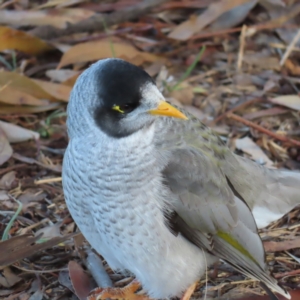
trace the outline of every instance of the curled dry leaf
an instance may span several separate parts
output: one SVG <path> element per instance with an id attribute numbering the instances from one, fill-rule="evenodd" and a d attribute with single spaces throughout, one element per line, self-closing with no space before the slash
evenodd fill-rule
<path id="1" fill-rule="evenodd" d="M 271 252 L 284 251 L 297 248 L 300 248 L 300 238 L 296 238 L 293 240 L 286 240 L 278 242 L 272 241 L 266 241 L 263 243 L 266 252 Z"/>
<path id="2" fill-rule="evenodd" d="M 0 266 L 7 266 L 12 264 L 19 260 L 30 256 L 40 251 L 50 248 L 59 244 L 73 237 L 79 233 L 72 233 L 61 237 L 57 237 L 49 240 L 43 243 L 35 243 L 42 236 L 32 237 L 31 235 L 27 234 L 19 236 L 16 236 L 5 241 L 0 241 L 1 256 L 0 257 Z"/>
<path id="3" fill-rule="evenodd" d="M 253 140 L 248 137 L 244 137 L 246 138 L 238 139 L 235 141 L 236 145 L 236 148 L 241 150 L 246 153 L 250 154 L 253 160 L 257 161 L 264 164 L 268 167 L 272 167 L 273 165 L 273 163 L 268 157 L 262 150 Z"/>
<path id="4" fill-rule="evenodd" d="M 186 82 L 182 82 L 176 89 L 171 92 L 169 96 L 174 98 L 184 105 L 191 105 L 193 101 L 194 95 L 193 88 L 190 84 Z"/>
<path id="5" fill-rule="evenodd" d="M 224 1 L 214 2 L 199 16 L 192 16 L 189 20 L 185 21 L 179 25 L 169 34 L 169 38 L 180 40 L 187 40 L 195 34 L 210 24 L 223 14 L 232 9 L 236 7 L 244 4 L 251 1 L 249 0 L 222 0 Z"/>
<path id="6" fill-rule="evenodd" d="M 277 104 L 294 109 L 300 111 L 300 96 L 298 95 L 282 95 L 284 96 L 280 96 L 273 98 L 269 99 L 270 102 Z"/>
<path id="7" fill-rule="evenodd" d="M 231 28 L 241 23 L 247 16 L 252 9 L 257 4 L 258 0 L 250 0 L 248 2 L 234 8 L 226 12 L 219 17 L 216 21 L 211 24 L 210 28 L 217 29 Z"/>
<path id="8" fill-rule="evenodd" d="M 70 64 L 87 62 L 94 61 L 108 57 L 112 57 L 114 52 L 116 57 L 125 59 L 132 62 L 139 57 L 138 63 L 146 61 L 153 62 L 162 59 L 155 55 L 137 50 L 134 46 L 118 41 L 112 41 L 108 39 L 98 41 L 94 42 L 90 42 L 78 44 L 74 46 L 62 56 L 61 60 L 58 67 L 59 68 Z"/>
<path id="9" fill-rule="evenodd" d="M 63 82 L 80 73 L 79 71 L 76 71 L 68 69 L 63 69 L 59 70 L 50 70 L 46 71 L 46 76 L 48 77 L 52 80 L 56 82 Z"/>
<path id="10" fill-rule="evenodd" d="M 9 83 L 7 85 L 3 86 L 0 90 L 0 102 L 12 105 L 24 105 L 41 106 L 45 106 L 49 104 L 50 103 L 46 100 L 41 100 L 23 91 L 16 90 L 15 88 L 11 87 Z"/>
<path id="11" fill-rule="evenodd" d="M 33 81 L 37 84 L 47 92 L 57 99 L 60 100 L 67 101 L 69 100 L 69 96 L 72 88 L 70 86 L 66 85 L 49 82 L 41 80 L 34 79 Z"/>
<path id="12" fill-rule="evenodd" d="M 74 261 L 70 261 L 68 265 L 70 278 L 74 289 L 78 298 L 81 300 L 86 300 L 87 296 L 88 296 L 91 289 L 92 289 L 91 280 L 84 271 L 83 269 L 78 263 Z"/>
<path id="13" fill-rule="evenodd" d="M 53 7 L 64 7 L 73 6 L 74 4 L 78 4 L 84 2 L 86 2 L 86 0 L 51 0 L 47 2 L 39 6 L 38 5 L 38 9 Z"/>
<path id="14" fill-rule="evenodd" d="M 0 286 L 2 286 L 8 288 L 12 287 L 13 286 L 17 283 L 22 280 L 22 278 L 18 276 L 14 273 L 10 267 L 5 267 L 2 272 L 2 276 L 0 273 Z"/>
<path id="15" fill-rule="evenodd" d="M 0 105 L 0 115 L 11 114 L 24 114 L 37 113 L 49 111 L 61 108 L 63 104 L 59 103 L 51 103 L 51 104 L 44 106 L 16 106 L 4 105 Z"/>
<path id="16" fill-rule="evenodd" d="M 22 26 L 35 25 L 39 26 L 46 25 L 50 25 L 59 28 L 66 28 L 68 23 L 76 23 L 92 16 L 95 14 L 93 11 L 84 9 L 74 8 L 69 9 L 56 9 L 42 10 L 38 11 L 34 10 L 21 11 L 15 10 L 0 10 L 0 23 L 3 24 L 17 26 Z"/>
<path id="17" fill-rule="evenodd" d="M 15 171 L 11 171 L 2 176 L 2 178 L 0 180 L 0 189 L 7 190 L 9 190 L 11 187 L 16 178 L 16 173 Z"/>
<path id="18" fill-rule="evenodd" d="M 2 130 L 6 136 L 9 142 L 13 143 L 22 142 L 32 139 L 38 140 L 40 136 L 39 133 L 29 130 L 13 124 L 2 121 L 0 121 L 0 130 Z"/>
<path id="19" fill-rule="evenodd" d="M 60 222 L 40 229 L 36 231 L 35 236 L 40 236 L 38 235 L 42 234 L 42 239 L 45 240 L 52 239 L 50 238 L 60 237 L 62 236 L 60 232 L 60 230 L 61 222 Z"/>
<path id="20" fill-rule="evenodd" d="M 0 88 L 0 100 L 2 97 L 2 93 L 5 93 L 5 88 L 6 86 L 13 89 L 26 94 L 34 97 L 37 99 L 39 99 L 56 100 L 53 96 L 44 90 L 37 84 L 34 81 L 27 77 L 23 75 L 16 73 L 17 72 L 0 71 L 0 86 L 2 89 Z M 40 105 L 47 105 L 42 103 L 41 103 Z M 35 104 L 30 104 L 33 105 Z"/>
<path id="21" fill-rule="evenodd" d="M 22 31 L 13 29 L 8 27 L 0 26 L 0 51 L 7 50 L 12 50 L 10 49 L 16 50 L 32 55 L 37 55 L 45 52 L 54 49 L 54 48 L 45 42 L 38 38 L 28 34 Z M 0 13 L 1 15 L 1 10 Z"/>
<path id="22" fill-rule="evenodd" d="M 0 126 L 0 166 L 6 162 L 11 156 L 13 152 L 13 151 L 9 143 L 9 141 L 6 135 L 4 130 L 1 129 L 1 124 Z"/>

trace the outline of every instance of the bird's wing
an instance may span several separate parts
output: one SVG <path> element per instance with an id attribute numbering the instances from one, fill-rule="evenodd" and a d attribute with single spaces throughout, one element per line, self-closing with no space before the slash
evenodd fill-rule
<path id="1" fill-rule="evenodd" d="M 277 281 L 268 274 L 263 246 L 252 214 L 249 208 L 232 185 L 223 170 L 222 165 L 226 163 L 226 157 L 232 154 L 214 134 L 197 120 L 193 118 L 186 122 L 176 120 L 172 122 L 165 120 L 158 130 L 156 144 L 158 150 L 163 157 L 167 157 L 168 162 L 163 172 L 166 183 L 174 195 L 174 199 L 170 200 L 170 204 L 178 215 L 176 226 L 182 234 L 195 244 L 206 249 L 213 254 L 226 261 L 243 273 L 264 283 L 271 288 L 288 298 L 289 296 L 282 288 L 277 285 Z M 169 132 L 163 136 L 162 132 Z M 201 135 L 198 134 L 201 128 Z"/>
<path id="2" fill-rule="evenodd" d="M 300 205 L 300 172 L 276 169 L 269 169 L 258 164 L 248 159 L 235 155 L 228 158 L 224 167 L 224 171 L 235 188 L 248 204 L 254 216 L 258 228 L 262 228 L 268 225 L 272 222 L 280 218 L 298 205 Z"/>

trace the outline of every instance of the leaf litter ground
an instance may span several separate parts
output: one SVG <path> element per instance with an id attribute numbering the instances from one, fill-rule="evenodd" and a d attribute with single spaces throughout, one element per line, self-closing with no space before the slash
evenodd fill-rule
<path id="1" fill-rule="evenodd" d="M 80 1 L 8 1 L 1 4 L 0 18 L 0 122 L 0 231 L 2 235 L 0 265 L 0 299 L 85 299 L 88 293 L 96 284 L 93 277 L 99 276 L 104 285 L 124 286 L 133 279 L 112 272 L 107 264 L 89 250 L 89 246 L 77 229 L 65 205 L 61 183 L 61 170 L 63 154 L 68 142 L 65 121 L 65 110 L 70 91 L 77 77 L 91 62 L 102 58 L 116 56 L 126 59 L 142 67 L 155 78 L 159 87 L 170 101 L 183 106 L 216 131 L 232 150 L 267 166 L 300 170 L 300 67 L 300 44 L 299 21 L 300 5 L 295 1 L 272 0 L 256 1 L 150 1 L 146 6 L 134 0 L 104 1 L 100 2 Z M 296 207 L 293 211 L 260 232 L 267 254 L 267 261 L 275 277 L 285 286 L 293 288 L 292 299 L 300 297 L 299 287 L 300 271 L 300 210 Z M 207 275 L 200 280 L 193 297 L 199 299 L 267 299 L 257 283 L 244 277 L 225 264 L 221 263 L 207 270 Z M 99 22 L 99 13 L 105 14 L 103 21 Z M 90 265 L 97 265 L 98 276 Z"/>

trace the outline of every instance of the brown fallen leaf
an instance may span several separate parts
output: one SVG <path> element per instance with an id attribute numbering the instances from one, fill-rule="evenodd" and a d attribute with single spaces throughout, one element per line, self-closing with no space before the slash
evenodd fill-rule
<path id="1" fill-rule="evenodd" d="M 0 115 L 13 114 L 24 114 L 37 113 L 49 111 L 58 109 L 62 107 L 62 104 L 58 102 L 59 103 L 52 103 L 48 105 L 44 106 L 17 106 L 1 105 L 0 103 Z"/>
<path id="2" fill-rule="evenodd" d="M 84 271 L 82 267 L 76 262 L 74 261 L 70 261 L 68 265 L 69 273 L 70 278 L 75 292 L 77 297 L 81 300 L 86 300 L 86 299 L 89 294 L 89 293 L 93 287 L 91 283 L 91 280 Z"/>
<path id="3" fill-rule="evenodd" d="M 68 23 L 76 23 L 83 20 L 95 15 L 95 11 L 77 8 L 71 8 L 69 9 L 60 9 L 38 10 L 40 11 L 32 10 L 26 10 L 22 11 L 14 10 L 0 10 L 0 23 L 3 24 L 15 26 L 23 26 L 34 25 L 38 26 L 49 25 L 59 28 L 66 28 Z"/>
<path id="4" fill-rule="evenodd" d="M 4 131 L 4 130 L 1 129 L 1 126 L 0 128 L 0 166 L 6 162 L 11 156 L 13 152 L 13 151 L 10 145 L 7 137 Z"/>
<path id="5" fill-rule="evenodd" d="M 22 280 L 22 278 L 18 276 L 12 271 L 10 267 L 5 267 L 2 271 L 2 276 L 0 273 L 0 287 L 1 285 L 4 287 L 9 288 L 13 286 L 17 283 Z"/>
<path id="6" fill-rule="evenodd" d="M 249 296 L 241 298 L 236 299 L 238 300 L 270 300 L 270 297 L 266 295 L 265 296 L 261 296 L 255 295 L 253 296 Z M 290 291 L 289 292 L 291 296 L 291 300 L 299 300 L 300 298 L 300 290 L 298 290 L 292 291 L 294 290 Z M 286 300 L 286 298 L 280 295 L 276 294 L 279 300 Z"/>
<path id="7" fill-rule="evenodd" d="M 277 242 L 271 241 L 267 241 L 263 242 L 264 247 L 266 252 L 271 252 L 284 251 L 297 248 L 300 248 L 300 238 L 297 238 L 293 240 L 288 240 Z"/>
<path id="8" fill-rule="evenodd" d="M 134 46 L 125 43 L 121 41 L 112 41 L 109 39 L 103 39 L 103 40 L 78 44 L 69 49 L 62 57 L 58 67 L 58 69 L 62 67 L 70 64 L 87 62 L 94 61 L 105 58 L 112 57 L 113 55 L 112 48 L 115 53 L 116 57 L 125 59 L 131 62 L 133 62 L 135 58 L 139 58 L 143 61 L 153 62 L 163 58 L 161 58 L 155 55 L 137 50 Z"/>
<path id="9" fill-rule="evenodd" d="M 169 96 L 176 99 L 177 100 L 182 104 L 185 105 L 191 105 L 193 101 L 194 96 L 193 87 L 187 82 L 182 82 L 176 89 L 170 92 Z"/>
<path id="10" fill-rule="evenodd" d="M 41 100 L 23 91 L 16 90 L 15 88 L 11 87 L 9 83 L 8 84 L 1 88 L 0 91 L 0 102 L 12 105 L 24 105 L 41 106 L 45 106 L 49 104 L 49 101 L 45 100 Z"/>
<path id="11" fill-rule="evenodd" d="M 238 6 L 226 12 L 216 19 L 208 28 L 217 29 L 231 28 L 241 23 L 249 14 L 249 13 L 257 3 L 259 1 L 257 0 L 250 0 L 248 2 Z"/>
<path id="12" fill-rule="evenodd" d="M 58 100 L 62 100 L 67 102 L 69 99 L 70 93 L 72 88 L 70 86 L 62 84 L 59 84 L 51 82 L 35 79 L 33 79 L 33 83 L 34 82 L 42 88 L 43 88 L 43 90 L 47 92 L 57 99 Z"/>
<path id="13" fill-rule="evenodd" d="M 48 93 L 32 80 L 29 78 L 23 75 L 16 73 L 17 72 L 0 71 L 0 86 L 4 88 L 0 89 L 0 99 L 3 92 L 5 92 L 5 88 L 4 87 L 9 86 L 7 87 L 12 88 L 20 92 L 22 92 L 28 95 L 31 95 L 37 99 L 45 99 L 54 101 L 56 100 L 52 95 Z"/>
<path id="14" fill-rule="evenodd" d="M 36 244 L 36 241 L 42 237 L 40 236 L 33 237 L 28 234 L 20 236 L 17 236 L 5 241 L 0 241 L 1 256 L 0 257 L 0 266 L 8 266 L 20 260 L 30 256 L 40 251 L 50 248 L 71 238 L 82 233 L 73 233 L 60 237 L 56 237 L 45 242 L 44 243 Z"/>
<path id="15" fill-rule="evenodd" d="M 16 50 L 32 55 L 36 55 L 55 49 L 45 42 L 38 38 L 28 34 L 22 31 L 13 29 L 8 27 L 0 26 L 0 51 L 7 50 L 12 50 L 10 49 Z M 0 17 L 1 20 L 1 15 Z M 1 14 L 1 10 L 0 13 Z"/>
<path id="16" fill-rule="evenodd" d="M 280 96 L 273 98 L 269 99 L 270 102 L 274 103 L 287 107 L 300 111 L 300 96 L 298 95 L 282 95 L 284 96 Z"/>
<path id="17" fill-rule="evenodd" d="M 81 3 L 86 2 L 86 0 L 51 0 L 47 2 L 43 4 L 42 4 L 35 9 L 42 9 L 52 7 L 58 7 L 56 8 L 64 7 L 73 6 L 73 5 Z"/>
<path id="18" fill-rule="evenodd" d="M 0 189 L 7 190 L 11 189 L 11 187 L 16 178 L 16 172 L 14 171 L 10 171 L 1 177 L 0 182 Z M 10 198 L 7 194 L 8 199 L 10 199 Z"/>
<path id="19" fill-rule="evenodd" d="M 189 20 L 185 21 L 179 25 L 173 30 L 172 30 L 168 36 L 170 38 L 178 40 L 186 40 L 188 39 L 214 21 L 220 16 L 226 12 L 240 5 L 250 2 L 250 0 L 225 0 L 210 4 L 208 8 L 204 12 L 198 16 L 192 16 Z"/>

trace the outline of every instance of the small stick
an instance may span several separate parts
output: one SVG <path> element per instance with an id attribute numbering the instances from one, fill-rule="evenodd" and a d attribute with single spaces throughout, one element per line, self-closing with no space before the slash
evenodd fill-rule
<path id="1" fill-rule="evenodd" d="M 54 182 L 58 182 L 62 181 L 62 177 L 58 177 L 54 178 L 48 178 L 37 180 L 34 181 L 34 183 L 38 185 L 39 184 L 50 183 Z"/>
<path id="2" fill-rule="evenodd" d="M 242 67 L 243 57 L 244 56 L 245 42 L 247 27 L 246 25 L 243 25 L 242 30 L 240 36 L 240 45 L 238 55 L 237 66 L 237 70 L 240 71 Z"/>
<path id="3" fill-rule="evenodd" d="M 280 135 L 273 132 L 257 124 L 243 118 L 237 115 L 230 113 L 226 115 L 228 116 L 227 117 L 242 123 L 246 125 L 272 137 L 275 139 L 292 144 L 296 145 L 296 146 L 300 147 L 300 141 L 299 141 L 292 139 L 289 138 L 284 135 Z"/>
<path id="4" fill-rule="evenodd" d="M 280 62 L 280 66 L 283 66 L 286 61 L 288 58 L 290 54 L 293 50 L 295 46 L 300 38 L 300 28 L 297 33 L 287 48 Z"/>
<path id="5" fill-rule="evenodd" d="M 238 110 L 246 107 L 254 103 L 259 102 L 263 99 L 259 98 L 253 98 L 255 99 L 251 99 L 244 102 L 223 113 L 220 115 L 209 124 L 211 126 L 216 124 L 226 116 L 228 115 L 226 114 L 232 113 Z"/>

